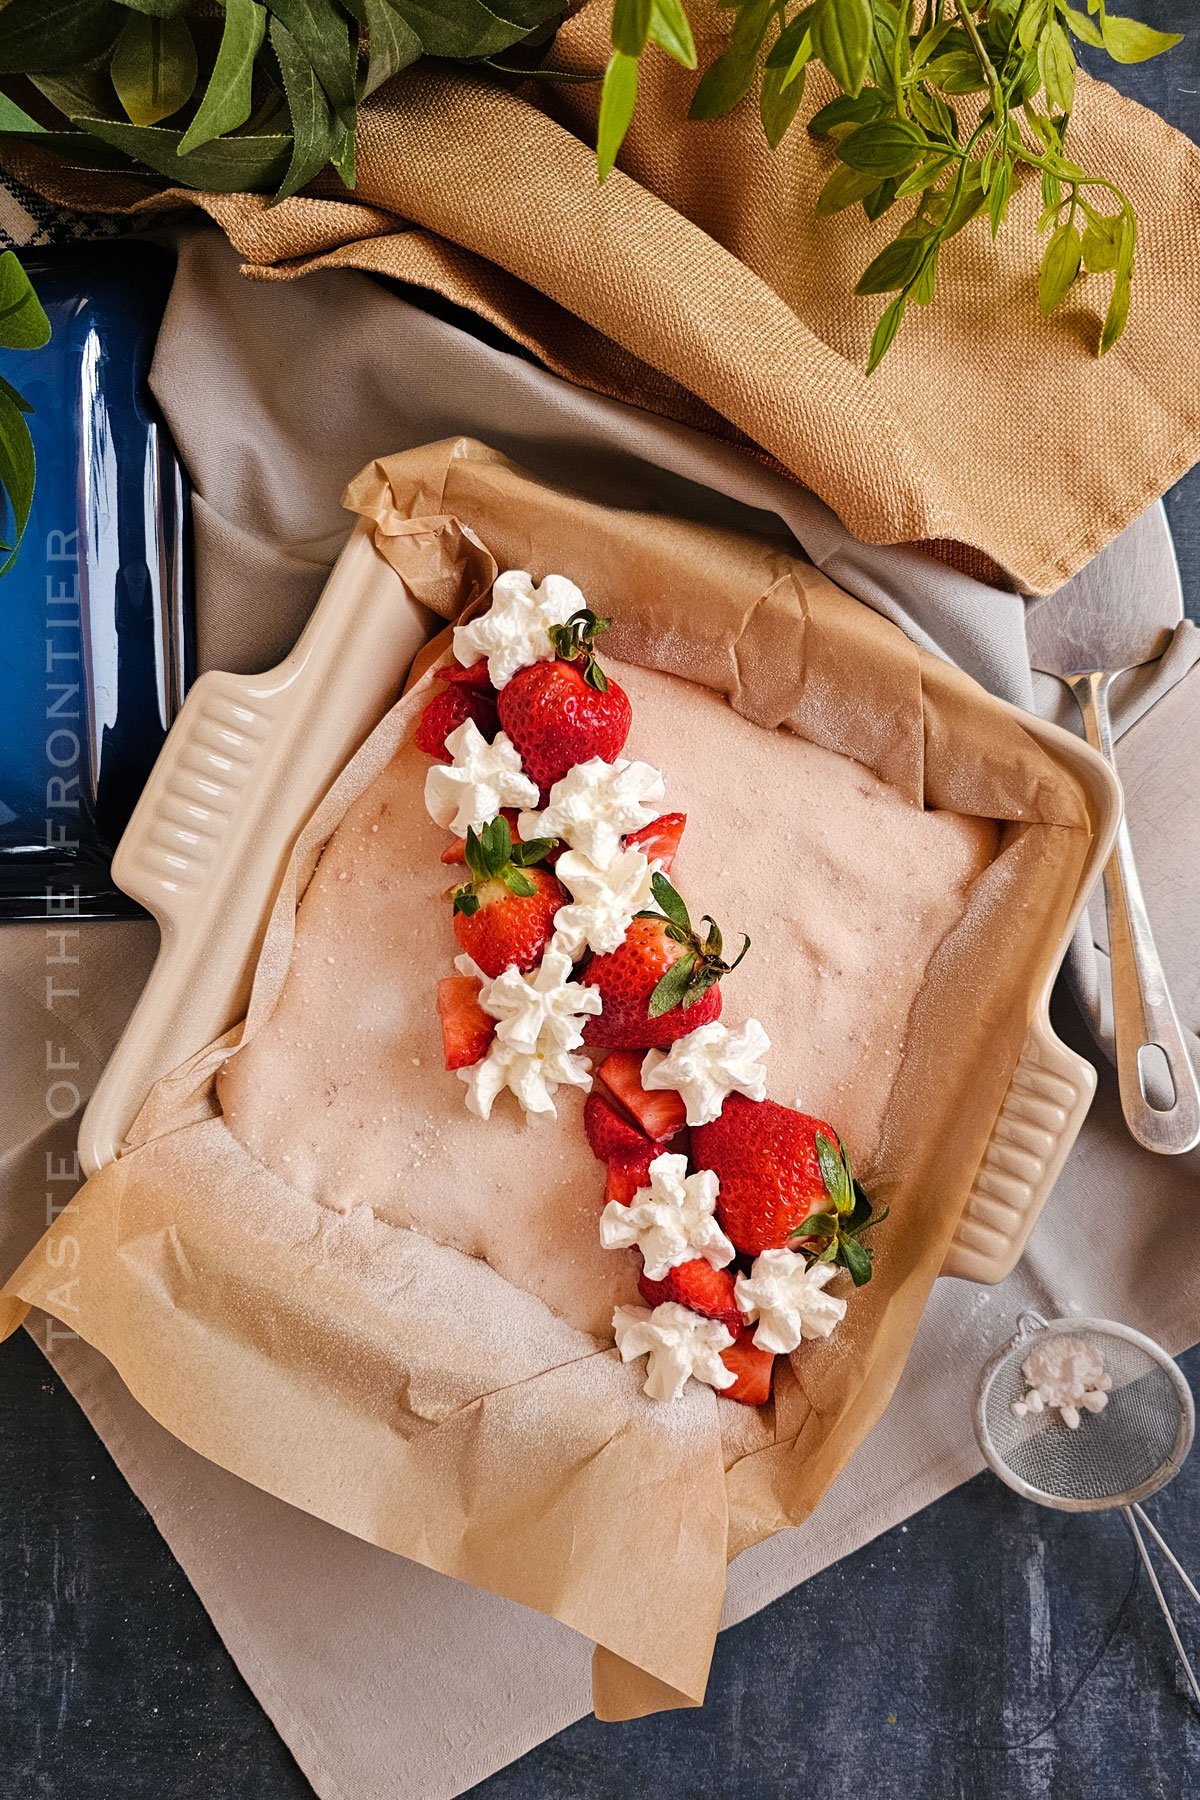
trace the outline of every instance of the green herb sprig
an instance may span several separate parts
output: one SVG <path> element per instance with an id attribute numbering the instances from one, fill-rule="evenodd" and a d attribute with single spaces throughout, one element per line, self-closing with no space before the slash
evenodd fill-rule
<path id="1" fill-rule="evenodd" d="M 35 451 L 27 420 L 34 408 L 4 376 L 0 374 L 0 486 L 3 490 L 8 528 L 0 544 L 0 554 L 4 555 L 0 576 L 7 574 L 14 564 L 30 513 L 35 481 Z M 49 321 L 25 270 L 12 250 L 0 254 L 0 349 L 38 350 L 48 342 L 51 332 Z"/>
<path id="2" fill-rule="evenodd" d="M 727 46 L 702 75 L 690 104 L 692 119 L 711 120 L 729 113 L 758 84 L 759 112 L 767 141 L 776 148 L 800 109 L 809 64 L 823 64 L 843 92 L 809 121 L 809 132 L 831 144 L 836 160 L 816 204 L 823 216 L 860 204 L 869 219 L 904 215 L 896 234 L 863 271 L 855 290 L 859 295 L 891 295 L 876 325 L 866 365 L 870 374 L 890 349 L 910 306 L 933 302 L 942 247 L 980 214 L 986 215 L 993 240 L 1004 227 L 1014 186 L 1023 171 L 1036 171 L 1042 187 L 1041 233 L 1048 235 L 1040 266 L 1039 303 L 1044 315 L 1055 311 L 1082 273 L 1112 276 L 1097 348 L 1103 355 L 1119 340 L 1128 319 L 1137 237 L 1136 218 L 1127 194 L 1109 177 L 1083 169 L 1066 151 L 1076 78 L 1075 41 L 1105 50 L 1116 62 L 1133 63 L 1158 55 L 1181 39 L 1107 10 L 1106 0 L 1086 0 L 1086 12 L 1061 0 L 807 0 L 796 8 L 784 0 L 721 0 L 733 18 Z M 675 27 L 665 42 L 658 0 L 614 0 L 611 59 L 597 134 L 600 178 L 610 171 L 633 113 L 637 57 L 653 42 L 675 55 L 692 38 Z"/>
<path id="3" fill-rule="evenodd" d="M 1171 47 L 1179 38 L 1110 12 L 1101 0 L 746 0 L 720 0 L 731 19 L 727 45 L 697 81 L 690 115 L 701 122 L 727 113 L 756 87 L 763 129 L 771 146 L 779 145 L 801 107 L 809 64 L 822 63 L 843 92 L 809 122 L 834 160 L 817 204 L 822 215 L 860 204 L 872 221 L 890 213 L 902 223 L 860 277 L 857 292 L 888 297 L 870 345 L 869 370 L 885 356 L 910 309 L 933 301 L 943 246 L 980 214 L 1000 233 L 1017 179 L 1033 172 L 1042 190 L 1040 306 L 1052 313 L 1084 273 L 1110 281 L 1098 349 L 1107 352 L 1126 328 L 1138 232 L 1130 199 L 1113 180 L 1076 164 L 1066 145 L 1076 83 L 1076 42 L 1104 50 L 1118 62 L 1137 62 Z M 588 80 L 587 71 L 553 70 L 544 60 L 568 0 L 0 0 L 0 133 L 34 141 L 88 168 L 141 168 L 175 184 L 206 190 L 293 196 L 328 166 L 353 188 L 358 109 L 362 99 L 422 55 L 481 63 L 509 76 Z M 641 57 L 660 51 L 692 71 L 698 56 L 683 0 L 613 0 L 610 58 L 602 79 L 596 154 L 601 180 L 610 173 L 634 113 Z"/>

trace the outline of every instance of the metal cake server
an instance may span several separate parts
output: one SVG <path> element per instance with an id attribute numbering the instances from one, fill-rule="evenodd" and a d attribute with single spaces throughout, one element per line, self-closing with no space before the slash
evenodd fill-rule
<path id="1" fill-rule="evenodd" d="M 1026 628 L 1032 667 L 1065 681 L 1081 708 L 1087 740 L 1116 769 L 1108 701 L 1113 676 L 1161 656 L 1183 611 L 1178 572 L 1162 506 L 1157 505 L 1059 592 L 1027 607 Z M 1200 1091 L 1153 937 L 1127 824 L 1123 817 L 1104 877 L 1107 909 L 1118 1079 L 1124 1116 L 1135 1141 L 1158 1154 L 1180 1154 L 1200 1145 Z M 1096 565 L 1119 554 L 1121 579 L 1113 583 L 1111 566 L 1100 580 Z"/>

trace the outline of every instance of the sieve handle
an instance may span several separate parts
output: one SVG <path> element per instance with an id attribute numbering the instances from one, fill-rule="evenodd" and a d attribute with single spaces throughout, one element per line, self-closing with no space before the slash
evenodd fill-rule
<path id="1" fill-rule="evenodd" d="M 1158 1530 L 1139 1503 L 1121 1509 L 1132 1535 L 1178 1657 L 1186 1675 L 1195 1702 L 1200 1708 L 1200 1682 L 1183 1645 L 1175 1619 L 1154 1567 L 1140 1527 L 1144 1527 L 1195 1603 L 1200 1607 L 1200 1593 Z"/>
<path id="2" fill-rule="evenodd" d="M 1184 1154 L 1200 1144 L 1200 1090 L 1154 940 L 1127 823 L 1122 816 L 1113 852 L 1104 870 L 1118 1079 L 1123 1112 L 1132 1137 L 1147 1150 L 1163 1154 Z M 1080 706 L 1088 742 L 1116 769 L 1108 702 L 1111 674 L 1091 673 L 1070 678 L 1069 684 Z M 1143 1052 L 1156 1048 L 1165 1062 L 1172 1091 L 1169 1106 L 1152 1105 L 1149 1091 L 1150 1065 L 1143 1063 Z"/>

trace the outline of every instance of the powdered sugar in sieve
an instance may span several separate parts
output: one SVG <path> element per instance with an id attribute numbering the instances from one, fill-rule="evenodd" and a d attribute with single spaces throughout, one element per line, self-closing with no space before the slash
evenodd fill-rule
<path id="1" fill-rule="evenodd" d="M 1076 1512 L 1120 1510 L 1130 1530 L 1198 1706 L 1200 1687 L 1146 1547 L 1148 1535 L 1199 1607 L 1200 1594 L 1140 1504 L 1177 1475 L 1191 1447 L 1196 1423 L 1192 1394 L 1178 1365 L 1158 1343 L 1113 1321 L 1088 1318 L 1046 1320 L 1031 1312 L 1020 1315 L 1017 1334 L 993 1356 L 980 1377 L 975 1406 L 975 1433 L 985 1460 L 996 1475 L 1023 1497 L 1049 1507 Z"/>

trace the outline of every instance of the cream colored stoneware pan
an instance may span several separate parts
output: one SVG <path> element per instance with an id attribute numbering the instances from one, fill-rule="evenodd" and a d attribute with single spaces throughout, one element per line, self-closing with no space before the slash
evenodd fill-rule
<path id="1" fill-rule="evenodd" d="M 118 848 L 112 871 L 119 886 L 148 909 L 160 925 L 161 947 L 153 972 L 83 1117 L 80 1158 L 89 1174 L 122 1154 L 129 1128 L 152 1084 L 243 1017 L 266 923 L 295 839 L 320 797 L 393 702 L 428 630 L 427 618 L 373 547 L 366 523 L 360 523 L 350 536 L 310 622 L 292 653 L 276 668 L 253 677 L 211 671 L 198 679 L 179 714 Z M 1049 979 L 942 1272 L 990 1284 L 1012 1271 L 1080 1128 L 1097 1083 L 1094 1068 L 1054 1035 L 1048 1012 Z M 1031 715 L 1020 714 L 1025 728 L 1076 775 L 1086 791 L 1096 833 L 1054 967 L 1056 971 L 1088 894 L 1109 853 L 1121 811 L 1120 789 L 1102 760 L 1079 740 Z"/>

